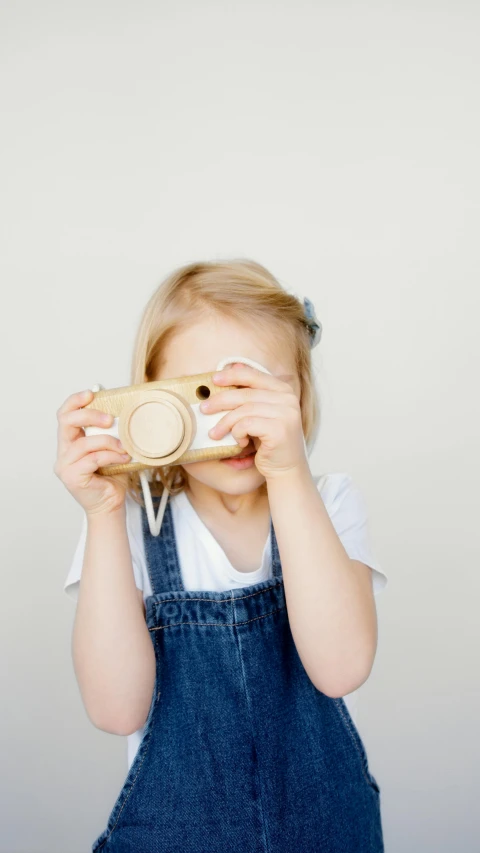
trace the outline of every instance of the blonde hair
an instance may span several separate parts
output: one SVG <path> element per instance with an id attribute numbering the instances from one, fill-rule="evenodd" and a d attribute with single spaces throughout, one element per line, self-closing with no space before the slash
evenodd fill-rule
<path id="1" fill-rule="evenodd" d="M 302 302 L 294 295 L 289 294 L 265 267 L 253 260 L 239 259 L 192 262 L 176 269 L 164 279 L 151 296 L 144 310 L 136 336 L 131 365 L 131 384 L 139 384 L 157 379 L 164 359 L 164 352 L 171 338 L 209 313 L 216 314 L 242 322 L 258 331 L 259 338 L 277 339 L 292 352 L 300 384 L 300 405 L 303 429 L 308 451 L 314 443 L 320 423 L 320 406 L 312 374 L 310 338 Z M 153 468 L 150 488 L 152 496 L 160 496 L 166 486 L 172 495 L 182 492 L 187 481 L 186 473 L 179 464 Z M 143 506 L 144 502 L 138 470 L 117 475 L 135 500 Z"/>

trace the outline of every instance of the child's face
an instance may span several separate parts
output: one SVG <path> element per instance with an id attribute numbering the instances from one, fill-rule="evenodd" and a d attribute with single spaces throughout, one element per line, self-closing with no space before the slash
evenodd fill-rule
<path id="1" fill-rule="evenodd" d="M 235 321 L 216 315 L 201 318 L 194 326 L 180 332 L 171 340 L 164 353 L 164 362 L 156 380 L 217 371 L 217 365 L 222 359 L 233 355 L 244 356 L 261 364 L 271 373 L 291 385 L 296 396 L 300 400 L 300 382 L 291 356 L 281 344 L 276 342 L 274 333 L 266 328 L 263 336 Z M 182 466 L 188 475 L 220 491 L 235 493 L 245 493 L 257 489 L 265 480 L 254 465 L 248 469 L 237 470 L 216 460 L 210 460 L 186 464 Z"/>

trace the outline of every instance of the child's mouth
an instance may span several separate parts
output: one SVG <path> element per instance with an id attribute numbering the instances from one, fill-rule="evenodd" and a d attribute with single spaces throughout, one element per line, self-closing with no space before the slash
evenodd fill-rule
<path id="1" fill-rule="evenodd" d="M 254 464 L 254 459 L 256 451 L 255 445 L 251 444 L 242 451 L 242 453 L 236 456 L 219 460 L 233 467 L 239 469 L 247 468 Z"/>

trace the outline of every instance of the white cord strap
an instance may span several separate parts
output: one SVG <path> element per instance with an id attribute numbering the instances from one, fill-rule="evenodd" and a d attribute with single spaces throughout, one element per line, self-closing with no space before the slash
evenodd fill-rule
<path id="1" fill-rule="evenodd" d="M 155 514 L 147 475 L 146 470 L 142 470 L 139 474 L 142 486 L 146 510 L 150 531 L 153 536 L 158 536 L 159 534 L 169 494 L 168 488 L 164 486 L 157 515 L 155 518 Z"/>

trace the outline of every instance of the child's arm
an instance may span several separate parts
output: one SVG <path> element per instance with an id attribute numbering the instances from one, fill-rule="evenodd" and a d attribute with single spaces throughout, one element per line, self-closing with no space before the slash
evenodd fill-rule
<path id="1" fill-rule="evenodd" d="M 58 446 L 54 472 L 85 511 L 87 519 L 87 533 L 72 641 L 74 667 L 82 698 L 89 717 L 96 727 L 117 734 L 130 734 L 143 726 L 148 715 L 154 687 L 156 666 L 153 646 L 146 626 L 144 608 L 135 583 L 126 523 L 125 489 L 119 481 L 95 473 L 100 466 L 127 461 L 119 439 L 105 433 L 85 436 L 85 426 L 104 426 L 114 418 L 93 408 L 85 408 L 94 395 L 91 390 L 71 394 L 57 410 L 58 426 Z"/>
<path id="2" fill-rule="evenodd" d="M 145 620 L 142 592 L 135 585 L 126 525 L 126 510 L 124 504 L 113 511 L 87 515 L 87 537 L 72 640 L 72 648 L 74 667 L 81 694 L 88 716 L 97 728 L 119 735 L 128 735 L 142 727 L 146 721 L 154 688 L 156 663 L 153 646 Z"/>
<path id="3" fill-rule="evenodd" d="M 370 568 L 359 561 L 350 559 L 335 529 L 311 475 L 309 468 L 305 465 L 267 481 L 269 503 L 280 554 L 290 626 L 297 650 L 307 673 L 317 689 L 332 697 L 344 696 L 357 688 L 366 681 L 373 665 L 377 643 L 377 619 Z"/>

